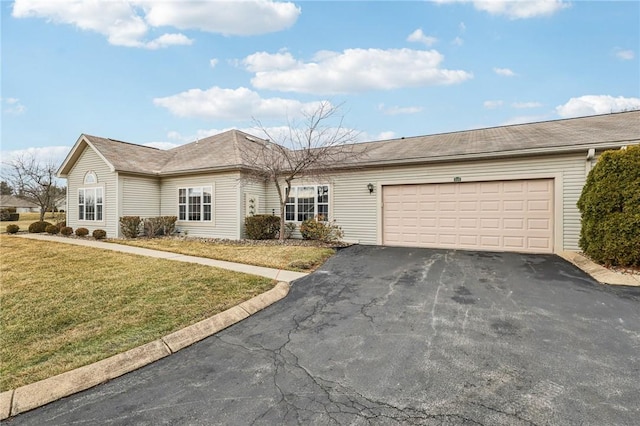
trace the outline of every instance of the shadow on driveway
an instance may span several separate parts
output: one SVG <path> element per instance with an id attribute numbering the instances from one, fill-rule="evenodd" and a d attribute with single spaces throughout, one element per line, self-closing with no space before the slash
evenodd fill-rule
<path id="1" fill-rule="evenodd" d="M 632 425 L 640 419 L 640 288 L 603 287 L 572 265 L 554 255 L 534 255 L 355 246 L 341 251 L 315 273 L 295 282 L 287 298 L 232 327 L 174 355 L 108 383 L 11 419 L 8 424 L 260 424 L 480 424 L 488 425 L 603 424 Z"/>

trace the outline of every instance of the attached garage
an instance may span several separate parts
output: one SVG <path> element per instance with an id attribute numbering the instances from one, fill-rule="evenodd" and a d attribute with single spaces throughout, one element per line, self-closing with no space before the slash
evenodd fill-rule
<path id="1" fill-rule="evenodd" d="M 382 186 L 383 245 L 406 246 L 541 253 L 552 253 L 554 237 L 554 179 L 519 180 L 399 185 Z"/>

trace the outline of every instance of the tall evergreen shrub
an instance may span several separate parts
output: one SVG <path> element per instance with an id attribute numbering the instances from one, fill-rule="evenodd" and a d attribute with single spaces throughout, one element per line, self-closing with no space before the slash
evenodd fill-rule
<path id="1" fill-rule="evenodd" d="M 590 172 L 577 205 L 582 215 L 582 225 L 579 246 L 590 258 L 605 265 L 640 266 L 640 145 L 635 145 L 624 150 L 608 151 L 602 154 L 598 162 Z"/>

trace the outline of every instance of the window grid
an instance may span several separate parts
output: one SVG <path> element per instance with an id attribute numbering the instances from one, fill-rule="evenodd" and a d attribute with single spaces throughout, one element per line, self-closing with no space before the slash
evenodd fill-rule
<path id="1" fill-rule="evenodd" d="M 327 221 L 329 214 L 329 185 L 308 185 L 306 186 L 300 186 L 292 187 L 285 206 L 285 220 L 301 222 L 305 220 L 316 216 L 323 221 Z"/>
<path id="2" fill-rule="evenodd" d="M 198 187 L 178 188 L 178 219 L 182 221 L 212 221 L 212 186 L 204 186 L 202 187 Z"/>
<path id="3" fill-rule="evenodd" d="M 78 191 L 78 219 L 86 221 L 103 221 L 103 188 L 80 188 Z"/>

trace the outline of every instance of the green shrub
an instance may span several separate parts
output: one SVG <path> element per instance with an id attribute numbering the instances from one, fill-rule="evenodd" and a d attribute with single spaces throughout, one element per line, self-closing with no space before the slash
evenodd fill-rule
<path id="1" fill-rule="evenodd" d="M 343 230 L 333 222 L 323 221 L 321 216 L 317 217 L 306 219 L 300 226 L 300 231 L 304 239 L 312 240 L 316 240 L 328 243 L 340 241 L 343 236 Z"/>
<path id="2" fill-rule="evenodd" d="M 122 234 L 127 238 L 135 238 L 139 235 L 142 222 L 142 219 L 138 216 L 124 216 L 119 219 Z"/>
<path id="3" fill-rule="evenodd" d="M 289 222 L 285 224 L 285 230 L 284 235 L 285 239 L 288 239 L 292 236 L 296 229 L 296 224 L 291 222 Z"/>
<path id="4" fill-rule="evenodd" d="M 75 232 L 76 236 L 80 237 L 84 237 L 88 235 L 89 234 L 89 230 L 87 228 L 81 227 L 79 228 L 77 228 Z"/>
<path id="5" fill-rule="evenodd" d="M 106 231 L 101 229 L 97 229 L 92 232 L 92 234 L 93 238 L 97 240 L 104 239 L 106 236 Z"/>
<path id="6" fill-rule="evenodd" d="M 30 224 L 28 230 L 29 233 L 41 233 L 46 232 L 46 227 L 52 225 L 52 224 L 46 221 L 38 221 Z"/>
<path id="7" fill-rule="evenodd" d="M 245 217 L 245 231 L 247 238 L 256 240 L 273 239 L 277 237 L 280 227 L 280 219 L 278 216 L 268 215 L 256 215 L 252 216 Z"/>
<path id="8" fill-rule="evenodd" d="M 59 233 L 59 228 L 55 225 L 51 225 L 53 224 L 46 226 L 45 231 L 46 232 L 49 234 L 54 235 Z"/>
<path id="9" fill-rule="evenodd" d="M 595 261 L 606 265 L 633 266 L 640 266 L 640 145 L 635 145 L 624 150 L 608 151 L 602 154 L 597 163 L 590 172 L 577 205 L 582 215 L 582 224 L 579 244 L 584 253 Z"/>
<path id="10" fill-rule="evenodd" d="M 20 226 L 13 224 L 11 224 L 6 226 L 6 232 L 9 234 L 14 234 L 18 232 L 20 228 L 18 227 Z"/>
<path id="11" fill-rule="evenodd" d="M 58 228 L 60 230 L 65 227 L 66 227 L 66 221 L 62 220 L 64 221 L 58 221 L 56 224 L 56 225 Z"/>
<path id="12" fill-rule="evenodd" d="M 60 228 L 60 233 L 63 235 L 68 236 L 72 234 L 73 234 L 73 228 L 65 226 L 65 227 Z"/>

